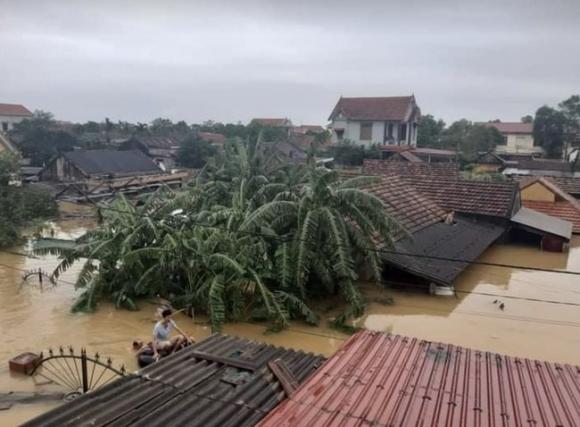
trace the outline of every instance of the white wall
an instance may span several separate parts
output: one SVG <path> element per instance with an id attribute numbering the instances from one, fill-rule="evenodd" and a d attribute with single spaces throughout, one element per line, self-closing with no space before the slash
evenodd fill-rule
<path id="1" fill-rule="evenodd" d="M 330 129 L 344 129 L 343 139 L 347 139 L 359 145 L 369 146 L 373 144 L 383 144 L 385 133 L 385 126 L 387 126 L 389 122 L 379 121 L 373 122 L 372 135 L 372 139 L 369 141 L 364 141 L 360 140 L 360 129 L 361 121 L 353 121 L 337 120 L 330 125 Z M 390 122 L 394 125 L 393 132 L 394 144 L 397 144 L 399 133 L 400 122 Z M 409 145 L 416 145 L 417 133 L 418 132 L 414 131 Z M 332 143 L 337 143 L 338 139 L 335 132 L 332 132 L 332 135 L 331 139 Z M 413 123 L 407 123 L 407 136 L 411 130 Z M 403 141 L 400 143 L 404 144 L 407 142 Z"/>
<path id="2" fill-rule="evenodd" d="M 8 131 L 13 129 L 14 125 L 20 122 L 26 118 L 27 117 L 17 116 L 1 116 L 0 114 L 0 131 Z M 7 124 L 7 129 L 5 129 L 5 125 L 3 124 Z"/>
<path id="3" fill-rule="evenodd" d="M 519 153 L 524 154 L 539 153 L 543 152 L 541 147 L 535 147 L 534 144 L 533 135 L 529 134 L 507 134 L 507 143 L 504 145 L 498 145 L 496 149 L 497 153 L 508 153 L 512 154 Z"/>

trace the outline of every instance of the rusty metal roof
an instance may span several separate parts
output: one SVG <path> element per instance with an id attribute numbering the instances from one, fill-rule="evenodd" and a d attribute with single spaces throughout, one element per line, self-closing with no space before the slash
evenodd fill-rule
<path id="1" fill-rule="evenodd" d="M 137 375 L 128 375 L 96 391 L 89 393 L 44 414 L 23 425 L 28 426 L 133 426 L 253 426 L 284 399 L 285 393 L 280 376 L 276 376 L 273 369 L 268 366 L 269 362 L 281 360 L 282 364 L 297 383 L 303 383 L 324 360 L 322 356 L 286 349 L 235 337 L 214 335 L 140 371 Z"/>
<path id="2" fill-rule="evenodd" d="M 511 357 L 497 354 L 377 332 L 361 331 L 350 338 L 332 358 L 258 425 L 262 427 L 315 426 L 452 426 L 457 427 L 488 426 L 580 426 L 580 367 Z"/>

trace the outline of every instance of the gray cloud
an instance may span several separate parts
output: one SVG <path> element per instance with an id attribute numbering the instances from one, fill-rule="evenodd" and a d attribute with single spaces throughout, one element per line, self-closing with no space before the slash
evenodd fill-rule
<path id="1" fill-rule="evenodd" d="M 20 102 L 32 109 L 50 110 L 60 119 L 79 120 L 110 118 L 145 122 L 159 116 L 189 120 L 246 121 L 255 116 L 288 116 L 298 123 L 324 123 L 338 96 L 358 96 L 415 94 L 423 111 L 450 121 L 464 116 L 475 121 L 496 118 L 513 121 L 546 103 L 554 104 L 571 94 L 580 92 L 580 3 L 576 1 L 409 1 L 405 3 L 381 1 L 215 1 L 19 1 L 0 0 L 0 102 Z"/>

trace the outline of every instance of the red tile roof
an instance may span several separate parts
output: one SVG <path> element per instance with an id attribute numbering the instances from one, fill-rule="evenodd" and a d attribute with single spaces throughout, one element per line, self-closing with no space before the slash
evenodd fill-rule
<path id="1" fill-rule="evenodd" d="M 356 120 L 391 120 L 400 121 L 405 120 L 414 102 L 414 96 L 404 96 L 400 97 L 370 97 L 340 98 L 329 117 L 331 121 L 337 114 L 342 113 L 347 119 Z"/>
<path id="2" fill-rule="evenodd" d="M 225 143 L 226 139 L 227 138 L 223 135 L 218 133 L 206 132 L 198 132 L 198 136 L 203 140 L 212 143 L 220 145 Z"/>
<path id="3" fill-rule="evenodd" d="M 505 218 L 511 218 L 518 196 L 518 185 L 513 182 L 493 182 L 469 180 L 452 179 L 441 177 L 408 176 L 407 178 L 414 188 L 446 210 L 454 211 L 469 214 L 491 216 Z"/>
<path id="4" fill-rule="evenodd" d="M 393 218 L 409 233 L 413 233 L 435 223 L 442 222 L 447 213 L 431 200 L 414 189 L 403 177 L 395 176 L 389 177 L 383 177 L 375 183 L 364 188 L 364 190 L 374 195 L 383 201 L 386 213 Z"/>
<path id="5" fill-rule="evenodd" d="M 487 127 L 493 127 L 497 129 L 500 133 L 505 134 L 533 134 L 533 123 L 509 122 L 498 122 L 496 123 L 488 122 L 485 123 L 478 123 Z"/>
<path id="6" fill-rule="evenodd" d="M 572 231 L 576 234 L 580 234 L 580 212 L 575 205 L 567 201 L 557 202 L 541 201 L 523 200 L 522 204 L 526 207 L 545 214 L 571 222 L 573 225 Z"/>
<path id="7" fill-rule="evenodd" d="M 320 368 L 288 398 L 257 425 L 261 427 L 320 426 L 453 426 L 461 427 L 484 426 L 578 426 L 580 418 L 580 367 L 518 358 L 416 339 L 362 330 L 353 336 Z"/>
<path id="8" fill-rule="evenodd" d="M 18 104 L 8 104 L 0 103 L 0 116 L 19 116 L 30 117 L 33 115 L 27 108 L 22 105 Z"/>

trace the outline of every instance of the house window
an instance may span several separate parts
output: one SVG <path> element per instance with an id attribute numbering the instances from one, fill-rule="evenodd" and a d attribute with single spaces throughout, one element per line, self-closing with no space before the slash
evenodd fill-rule
<path id="1" fill-rule="evenodd" d="M 392 123 L 388 123 L 387 126 L 387 138 L 388 140 L 392 140 L 393 139 L 394 129 L 394 124 Z"/>
<path id="2" fill-rule="evenodd" d="M 507 135 L 502 135 L 502 143 L 499 145 L 507 145 L 508 138 Z"/>
<path id="3" fill-rule="evenodd" d="M 8 122 L 2 122 L 2 131 L 6 132 L 7 130 L 8 132 L 8 124 L 9 126 Z"/>
<path id="4" fill-rule="evenodd" d="M 338 129 L 336 130 L 335 130 L 337 138 L 337 140 L 342 141 L 344 136 L 344 129 Z"/>
<path id="5" fill-rule="evenodd" d="M 361 123 L 360 128 L 360 137 L 359 139 L 363 141 L 370 141 L 372 138 L 372 123 Z"/>
<path id="6" fill-rule="evenodd" d="M 400 125 L 399 134 L 399 141 L 406 141 L 407 137 L 407 124 L 402 124 Z"/>

